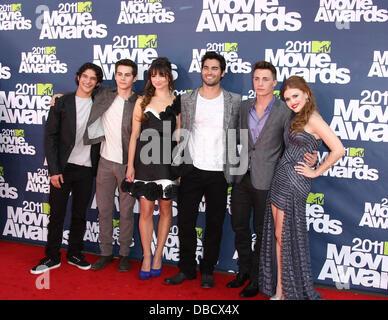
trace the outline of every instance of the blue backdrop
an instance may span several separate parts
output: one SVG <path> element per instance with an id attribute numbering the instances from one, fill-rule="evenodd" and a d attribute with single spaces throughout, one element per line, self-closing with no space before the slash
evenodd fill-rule
<path id="1" fill-rule="evenodd" d="M 52 93 L 76 90 L 75 72 L 83 62 L 92 61 L 104 68 L 104 85 L 113 85 L 114 62 L 129 57 L 139 65 L 139 78 L 134 87 L 139 91 L 144 87 L 144 74 L 154 57 L 167 56 L 173 64 L 177 93 L 181 94 L 200 85 L 200 57 L 207 50 L 214 50 L 224 54 L 228 62 L 227 73 L 221 84 L 228 90 L 241 94 L 246 98 L 254 96 L 251 80 L 251 72 L 254 61 L 265 60 L 272 62 L 278 69 L 278 91 L 285 78 L 294 74 L 303 76 L 313 88 L 321 114 L 344 144 L 347 153 L 326 174 L 314 180 L 306 211 L 310 241 L 314 279 L 316 283 L 332 285 L 345 289 L 351 288 L 386 293 L 388 288 L 388 196 L 386 186 L 388 170 L 386 165 L 388 134 L 388 65 L 387 0 L 201 0 L 196 1 L 182 0 L 90 1 L 79 2 L 37 0 L 21 0 L 16 3 L 4 0 L 0 5 L 0 120 L 1 125 L 0 152 L 0 238 L 44 245 L 47 237 L 49 178 L 43 150 L 43 132 Z M 224 228 L 221 252 L 217 270 L 237 271 L 237 258 L 228 207 Z M 94 196 L 88 212 L 84 246 L 87 251 L 98 253 L 98 213 Z M 176 218 L 177 210 L 174 202 L 174 218 L 164 253 L 165 262 L 176 263 L 179 258 Z M 202 201 L 197 228 L 197 258 L 202 255 L 205 205 Z M 131 258 L 140 258 L 142 254 L 139 236 L 136 228 Z M 119 232 L 119 211 L 114 212 L 115 238 Z M 66 248 L 68 233 L 68 221 L 62 242 Z M 319 153 L 319 160 L 329 151 L 323 146 Z M 156 206 L 154 219 L 158 220 L 158 210 Z M 136 206 L 136 224 L 138 219 L 138 204 Z"/>

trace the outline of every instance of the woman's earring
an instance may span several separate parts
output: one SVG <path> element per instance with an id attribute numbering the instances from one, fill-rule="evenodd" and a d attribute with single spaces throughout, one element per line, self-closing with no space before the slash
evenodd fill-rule
<path id="1" fill-rule="evenodd" d="M 310 101 L 307 95 L 306 97 L 306 102 L 308 103 Z"/>

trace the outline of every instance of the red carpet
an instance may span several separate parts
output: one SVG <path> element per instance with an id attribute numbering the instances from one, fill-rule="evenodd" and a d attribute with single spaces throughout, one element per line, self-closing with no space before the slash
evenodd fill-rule
<path id="1" fill-rule="evenodd" d="M 7 300 L 203 300 L 268 300 L 261 294 L 253 298 L 248 299 L 239 297 L 240 289 L 229 289 L 224 286 L 234 277 L 221 273 L 215 273 L 216 288 L 206 289 L 200 287 L 200 276 L 181 285 L 175 286 L 170 286 L 163 284 L 163 279 L 175 274 L 178 269 L 174 266 L 167 266 L 163 268 L 162 277 L 145 280 L 138 279 L 138 273 L 140 266 L 140 261 L 131 261 L 131 271 L 122 273 L 117 271 L 118 260 L 111 264 L 106 269 L 99 271 L 84 271 L 68 264 L 64 252 L 62 254 L 62 267 L 50 271 L 47 276 L 30 274 L 29 270 L 38 263 L 44 254 L 44 248 L 36 246 L 0 240 L 0 255 L 1 259 L 0 268 L 0 300 Z M 345 291 L 317 288 L 324 299 L 331 300 L 388 300 L 388 296 L 376 296 Z M 92 263 L 97 259 L 98 255 L 86 254 L 87 260 Z"/>

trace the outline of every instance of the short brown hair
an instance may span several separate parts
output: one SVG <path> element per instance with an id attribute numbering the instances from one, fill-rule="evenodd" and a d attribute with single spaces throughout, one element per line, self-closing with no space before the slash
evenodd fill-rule
<path id="1" fill-rule="evenodd" d="M 277 71 L 275 67 L 269 62 L 265 61 L 260 61 L 256 62 L 253 69 L 253 73 L 258 69 L 263 69 L 270 70 L 273 76 L 274 80 L 277 80 Z"/>
<path id="2" fill-rule="evenodd" d="M 136 64 L 136 63 L 129 59 L 120 59 L 122 60 L 118 60 L 115 64 L 115 73 L 117 72 L 118 66 L 123 65 L 123 66 L 127 66 L 132 68 L 132 73 L 133 77 L 135 77 L 137 76 L 138 68 Z"/>

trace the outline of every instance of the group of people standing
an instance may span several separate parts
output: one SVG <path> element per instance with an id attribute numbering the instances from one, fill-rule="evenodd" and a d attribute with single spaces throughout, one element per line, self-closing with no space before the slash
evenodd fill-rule
<path id="1" fill-rule="evenodd" d="M 205 197 L 206 208 L 203 256 L 200 261 L 201 287 L 210 288 L 215 286 L 213 272 L 218 260 L 227 201 L 228 186 L 232 184 L 231 211 L 239 271 L 227 287 L 234 288 L 241 287 L 248 283 L 240 293 L 241 297 L 253 297 L 261 291 L 272 299 L 318 299 L 319 295 L 313 288 L 305 213 L 306 200 L 311 186 L 311 179 L 320 175 L 345 154 L 342 144 L 316 110 L 313 93 L 303 78 L 294 75 L 285 81 L 282 92 L 285 102 L 274 96 L 273 91 L 277 84 L 275 66 L 265 61 L 256 62 L 253 69 L 253 86 L 257 97 L 241 102 L 241 95 L 224 90 L 220 83 L 226 72 L 226 62 L 223 56 L 215 52 L 206 52 L 201 61 L 202 86 L 182 96 L 175 96 L 171 64 L 167 58 L 155 58 L 147 72 L 145 88 L 139 97 L 131 88 L 137 77 L 137 65 L 129 59 L 116 62 L 115 77 L 117 88 L 99 87 L 102 80 L 102 71 L 97 65 L 86 63 L 76 72 L 77 92 L 58 97 L 49 112 L 45 133 L 45 148 L 51 183 L 49 203 L 51 208 L 45 257 L 30 272 L 36 274 L 61 266 L 60 251 L 65 214 L 70 191 L 72 192 L 72 212 L 67 261 L 82 269 L 100 270 L 113 261 L 113 229 L 112 220 L 115 192 L 118 186 L 120 209 L 119 260 L 118 271 L 130 270 L 129 251 L 133 233 L 133 209 L 136 197 L 140 203 L 139 229 L 143 252 L 143 258 L 139 274 L 140 280 L 161 276 L 163 249 L 171 226 L 172 216 L 172 198 L 178 198 L 179 273 L 163 281 L 169 285 L 178 285 L 197 276 L 196 249 L 197 245 L 196 226 L 200 201 Z M 81 252 L 86 222 L 85 218 L 95 172 L 96 176 L 96 197 L 98 209 L 100 258 L 92 265 L 87 262 Z M 331 152 L 325 161 L 314 169 L 317 159 L 316 152 L 323 140 Z M 156 201 L 158 201 L 159 217 L 157 228 L 157 247 L 152 255 L 151 245 L 154 228 L 153 215 Z M 252 213 L 256 243 L 253 251 L 250 221 Z"/>

